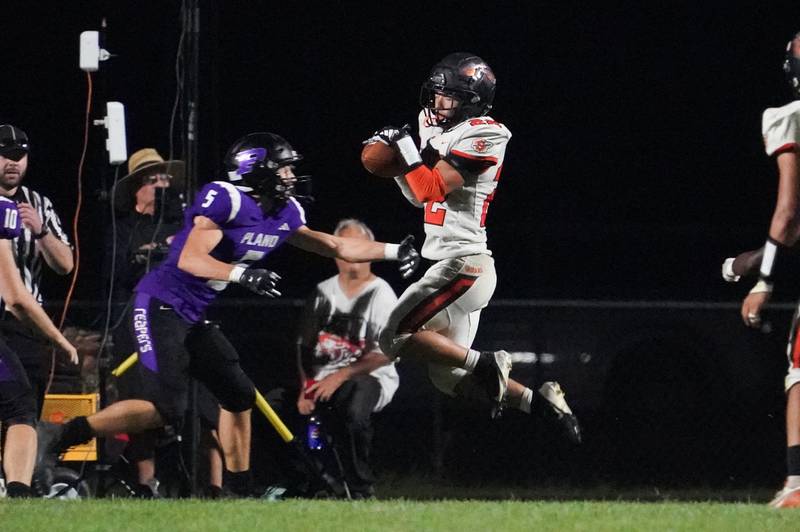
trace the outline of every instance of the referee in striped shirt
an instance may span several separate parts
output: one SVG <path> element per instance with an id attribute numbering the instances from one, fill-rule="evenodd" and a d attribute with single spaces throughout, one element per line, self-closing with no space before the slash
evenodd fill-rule
<path id="1" fill-rule="evenodd" d="M 67 236 L 49 198 L 21 184 L 25 177 L 28 164 L 29 142 L 25 132 L 13 125 L 0 125 L 0 195 L 15 201 L 23 227 L 22 235 L 12 241 L 14 258 L 25 286 L 32 294 L 38 303 L 43 303 L 40 288 L 43 263 L 58 274 L 63 275 L 69 274 L 74 266 L 73 252 Z M 0 333 L 8 345 L 19 355 L 35 393 L 40 413 L 50 366 L 51 346 L 28 326 L 17 320 L 5 307 L 5 303 L 0 299 Z"/>

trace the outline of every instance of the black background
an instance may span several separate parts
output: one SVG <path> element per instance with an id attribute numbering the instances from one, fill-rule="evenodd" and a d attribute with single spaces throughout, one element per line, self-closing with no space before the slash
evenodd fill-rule
<path id="1" fill-rule="evenodd" d="M 330 232 L 340 217 L 356 216 L 371 224 L 380 240 L 397 241 L 410 232 L 423 239 L 420 213 L 407 204 L 391 182 L 368 175 L 359 164 L 361 141 L 382 124 L 415 123 L 419 87 L 433 63 L 451 51 L 470 51 L 483 57 L 494 69 L 499 83 L 493 116 L 513 131 L 500 188 L 489 212 L 488 231 L 500 278 L 496 298 L 734 300 L 744 291 L 721 282 L 718 266 L 726 256 L 760 245 L 765 238 L 778 180 L 774 164 L 763 152 L 759 121 L 763 108 L 785 104 L 790 100 L 780 67 L 786 42 L 800 26 L 789 2 L 708 3 L 678 2 L 661 5 L 604 2 L 602 6 L 571 2 L 302 3 L 201 1 L 200 184 L 220 177 L 220 160 L 231 141 L 253 130 L 271 130 L 285 136 L 308 159 L 304 169 L 313 173 L 317 202 L 307 210 L 310 227 Z M 116 55 L 95 74 L 92 118 L 100 118 L 105 100 L 125 103 L 129 153 L 150 145 L 168 156 L 170 115 L 175 95 L 175 56 L 181 31 L 180 2 L 79 2 L 7 2 L 2 34 L 3 82 L 0 123 L 14 123 L 28 132 L 33 146 L 27 183 L 52 197 L 65 223 L 73 220 L 86 100 L 86 74 L 78 69 L 78 35 L 107 19 L 106 49 Z M 104 130 L 93 126 L 84 175 L 84 208 L 80 219 L 81 261 L 77 297 L 98 298 L 104 204 L 93 194 L 113 177 L 102 150 Z M 332 262 L 292 249 L 281 249 L 270 264 L 283 275 L 286 296 L 305 296 L 316 282 L 335 271 Z M 403 287 L 392 265 L 376 265 L 377 271 L 399 288 Z M 61 287 L 53 286 L 47 296 L 58 300 Z M 176 132 L 175 155 L 180 156 L 181 142 Z"/>

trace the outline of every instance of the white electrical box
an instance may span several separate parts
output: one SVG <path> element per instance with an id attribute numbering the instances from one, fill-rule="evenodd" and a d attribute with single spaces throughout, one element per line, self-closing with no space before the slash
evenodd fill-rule
<path id="1" fill-rule="evenodd" d="M 79 63 L 80 69 L 89 72 L 94 72 L 98 70 L 100 58 L 99 35 L 99 31 L 85 31 L 80 34 L 80 50 Z"/>
<path id="2" fill-rule="evenodd" d="M 125 122 L 124 105 L 119 102 L 107 102 L 107 115 L 105 119 L 105 126 L 108 131 L 108 137 L 106 142 L 106 146 L 109 153 L 109 162 L 113 165 L 124 163 L 128 159 L 127 148 Z"/>

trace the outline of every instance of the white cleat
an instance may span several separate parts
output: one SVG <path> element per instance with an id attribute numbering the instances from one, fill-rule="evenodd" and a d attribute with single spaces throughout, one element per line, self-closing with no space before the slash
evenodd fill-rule
<path id="1" fill-rule="evenodd" d="M 545 382 L 540 387 L 533 399 L 533 405 L 534 409 L 542 414 L 548 419 L 561 427 L 564 434 L 573 444 L 580 444 L 582 440 L 582 436 L 580 426 L 576 417 L 567 403 L 565 397 L 565 395 L 560 386 L 557 382 Z"/>
<path id="2" fill-rule="evenodd" d="M 775 497 L 768 504 L 769 507 L 777 509 L 786 508 L 800 508 L 800 486 L 792 488 L 785 487 L 776 493 Z"/>
<path id="3" fill-rule="evenodd" d="M 490 397 L 498 403 L 502 402 L 507 390 L 509 373 L 510 373 L 512 366 L 511 356 L 505 350 L 495 351 L 493 355 L 497 374 L 497 383 L 496 390 L 494 389 L 490 390 Z"/>

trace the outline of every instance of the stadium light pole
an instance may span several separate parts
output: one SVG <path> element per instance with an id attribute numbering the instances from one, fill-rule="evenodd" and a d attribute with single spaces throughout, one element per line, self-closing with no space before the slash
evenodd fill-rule
<path id="1" fill-rule="evenodd" d="M 185 93 L 183 115 L 184 119 L 183 142 L 183 157 L 186 167 L 185 199 L 190 202 L 197 188 L 198 158 L 198 145 L 199 81 L 199 54 L 201 33 L 200 28 L 200 0 L 186 0 L 182 5 L 182 21 L 186 34 L 183 62 L 184 66 L 182 81 Z M 197 411 L 197 382 L 192 378 L 190 389 L 190 408 L 189 417 L 190 423 L 189 462 L 190 488 L 192 496 L 197 494 L 197 454 L 199 443 L 199 431 Z"/>

